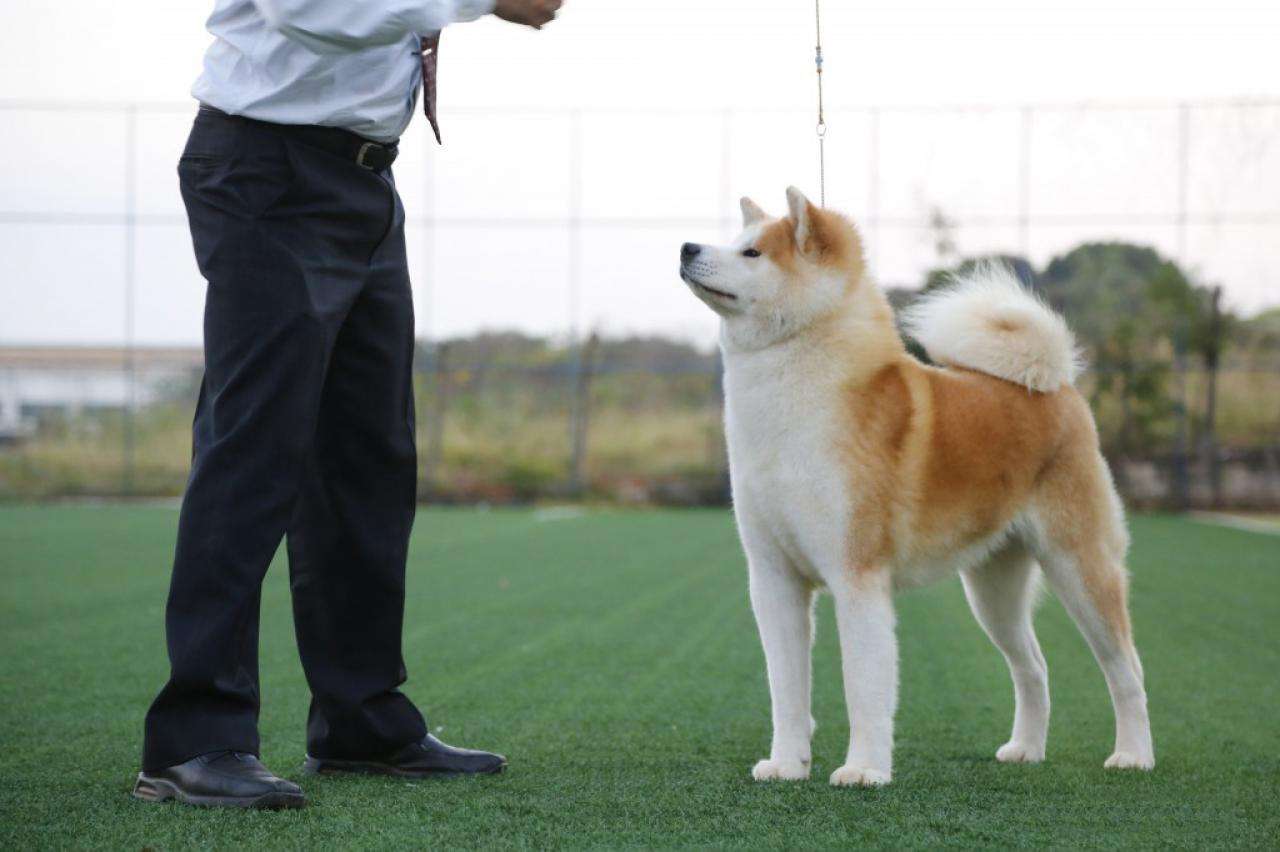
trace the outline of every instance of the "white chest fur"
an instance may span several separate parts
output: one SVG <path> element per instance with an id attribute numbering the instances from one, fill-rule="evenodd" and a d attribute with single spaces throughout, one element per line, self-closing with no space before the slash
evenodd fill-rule
<path id="1" fill-rule="evenodd" d="M 847 410 L 849 373 L 822 356 L 799 348 L 777 347 L 761 352 L 726 354 L 726 427 L 735 511 L 745 549 L 751 559 L 769 552 L 781 554 L 791 566 L 814 582 L 830 585 L 848 570 L 854 544 L 852 513 L 860 497 L 858 474 L 838 448 L 848 440 L 842 431 L 852 428 Z M 1004 541 L 1008 531 L 1003 529 L 991 537 L 938 552 L 907 547 L 891 565 L 894 587 L 906 588 L 933 583 L 984 559 Z"/>
<path id="2" fill-rule="evenodd" d="M 796 569 L 815 581 L 825 581 L 826 569 L 839 567 L 847 544 L 850 476 L 837 462 L 835 448 L 841 426 L 837 407 L 842 379 L 829 365 L 814 365 L 803 350 L 778 346 L 762 352 L 726 354 L 726 429 L 735 509 L 749 557 L 753 547 L 779 548 Z"/>

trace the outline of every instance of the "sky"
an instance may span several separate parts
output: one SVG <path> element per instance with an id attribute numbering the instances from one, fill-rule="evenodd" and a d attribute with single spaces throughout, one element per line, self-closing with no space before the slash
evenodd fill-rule
<path id="1" fill-rule="evenodd" d="M 938 257 L 926 221 L 935 208 L 959 223 L 953 235 L 962 250 L 1027 250 L 1038 263 L 1082 239 L 1121 237 L 1143 241 L 1181 258 L 1206 282 L 1224 284 L 1229 304 L 1248 312 L 1280 301 L 1280 77 L 1280 8 L 1273 2 L 1009 2 L 976 4 L 823 0 L 828 136 L 828 201 L 864 223 L 873 273 L 886 284 L 913 284 Z M 420 336 L 508 327 L 548 334 L 596 327 L 609 332 L 662 332 L 708 342 L 715 324 L 680 286 L 673 271 L 679 242 L 726 239 L 738 195 L 751 194 L 776 211 L 789 182 L 817 194 L 813 125 L 813 5 L 805 0 L 567 0 L 560 20 L 538 33 L 489 19 L 452 28 L 443 44 L 440 99 L 447 145 L 431 150 L 415 122 L 396 173 L 411 218 L 410 245 Z M 127 328 L 125 231 L 116 220 L 124 205 L 124 117 L 104 105 L 139 104 L 138 209 L 144 220 L 135 234 L 133 335 L 141 343 L 198 344 L 202 285 L 192 260 L 172 170 L 191 116 L 188 92 L 209 39 L 202 26 L 212 3 L 194 0 L 64 1 L 0 4 L 0 277 L 0 343 L 119 343 Z M 1270 106 L 1243 111 L 1221 104 L 1192 113 L 1187 227 L 1176 229 L 1179 103 L 1270 98 Z M 1027 132 L 1018 106 L 1040 104 Z M 1087 103 L 1132 105 L 1135 109 L 1079 110 Z M 1016 221 L 1024 201 L 1034 223 L 1024 231 Z M 1023 132 L 1031 142 L 1028 175 L 1021 160 Z M 49 103 L 94 108 L 50 111 Z M 969 111 L 899 110 L 965 106 Z"/>

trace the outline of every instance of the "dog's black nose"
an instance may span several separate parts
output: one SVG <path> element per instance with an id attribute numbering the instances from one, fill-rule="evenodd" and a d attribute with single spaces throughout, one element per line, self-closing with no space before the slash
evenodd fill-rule
<path id="1" fill-rule="evenodd" d="M 686 262 L 694 258 L 700 253 L 701 247 L 700 245 L 691 243 L 683 243 L 681 250 L 681 260 Z"/>

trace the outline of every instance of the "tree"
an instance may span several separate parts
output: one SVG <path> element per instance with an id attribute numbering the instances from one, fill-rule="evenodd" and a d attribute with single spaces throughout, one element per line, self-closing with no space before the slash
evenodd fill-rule
<path id="1" fill-rule="evenodd" d="M 1118 409 L 1118 426 L 1105 439 L 1112 449 L 1125 454 L 1149 443 L 1171 427 L 1179 401 L 1172 398 L 1167 387 L 1171 363 L 1185 356 L 1197 356 L 1208 366 L 1216 363 L 1218 342 L 1222 339 L 1222 323 L 1215 324 L 1211 291 L 1195 285 L 1177 265 L 1149 247 L 1119 242 L 1086 243 L 1050 260 L 1041 273 L 1027 259 L 1012 255 L 993 255 L 968 258 L 951 267 L 930 270 L 920 292 L 946 286 L 952 276 L 970 274 L 979 263 L 993 261 L 1010 267 L 1023 284 L 1038 292 L 1067 318 L 1095 371 L 1091 400 L 1096 408 Z"/>
<path id="2" fill-rule="evenodd" d="M 1033 265 L 1024 257 L 1006 254 L 991 254 L 970 257 L 949 268 L 934 268 L 928 272 L 923 286 L 917 292 L 922 294 L 947 285 L 956 276 L 965 276 L 971 274 L 980 264 L 995 263 L 1008 267 L 1022 284 L 1033 289 L 1038 289 L 1039 276 Z"/>
<path id="3" fill-rule="evenodd" d="M 1216 370 L 1221 345 L 1234 318 L 1216 309 L 1214 290 L 1195 284 L 1176 263 L 1161 256 L 1152 248 L 1119 242 L 1088 243 L 1050 261 L 1042 277 L 1043 292 L 1053 305 L 1063 311 L 1090 354 L 1097 376 L 1095 403 L 1099 394 L 1116 391 L 1122 411 L 1117 450 L 1132 451 L 1135 442 L 1151 440 L 1182 401 L 1171 399 L 1166 387 L 1170 366 L 1183 364 L 1187 356 L 1197 357 L 1210 375 Z M 1212 401 L 1207 400 L 1200 430 L 1210 436 Z"/>

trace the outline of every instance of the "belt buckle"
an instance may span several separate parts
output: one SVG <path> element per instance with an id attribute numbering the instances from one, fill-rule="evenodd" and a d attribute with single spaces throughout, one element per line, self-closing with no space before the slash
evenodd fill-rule
<path id="1" fill-rule="evenodd" d="M 376 170 L 376 167 L 365 162 L 365 156 L 370 150 L 383 148 L 382 146 L 372 142 L 366 142 L 361 145 L 358 151 L 355 161 L 357 165 L 368 170 Z"/>

